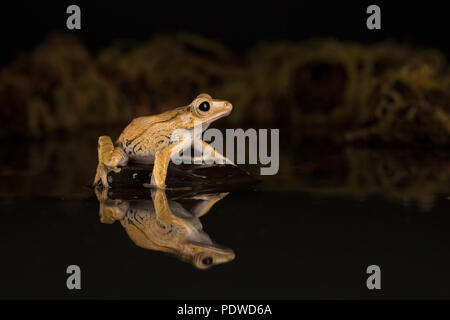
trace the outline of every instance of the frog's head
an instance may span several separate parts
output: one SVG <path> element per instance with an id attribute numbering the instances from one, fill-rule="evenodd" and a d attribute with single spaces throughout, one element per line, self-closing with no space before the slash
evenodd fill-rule
<path id="1" fill-rule="evenodd" d="M 231 262 L 235 258 L 235 254 L 232 249 L 227 248 L 214 244 L 191 243 L 192 249 L 194 249 L 194 254 L 192 257 L 192 264 L 196 267 L 200 269 L 207 269 L 215 265 Z"/>
<path id="2" fill-rule="evenodd" d="M 186 110 L 189 116 L 189 123 L 188 127 L 192 127 L 196 125 L 202 124 L 204 130 L 207 128 L 209 124 L 218 119 L 226 116 L 230 114 L 233 108 L 231 103 L 225 100 L 213 99 L 209 94 L 203 93 L 197 96 L 187 107 Z"/>

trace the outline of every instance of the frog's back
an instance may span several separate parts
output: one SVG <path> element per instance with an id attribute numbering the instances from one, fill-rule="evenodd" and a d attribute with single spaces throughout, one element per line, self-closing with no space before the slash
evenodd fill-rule
<path id="1" fill-rule="evenodd" d="M 157 116 L 142 116 L 144 117 L 139 117 L 132 120 L 125 128 L 117 140 L 116 144 L 119 145 L 125 144 L 133 141 L 144 135 L 152 126 L 154 124 L 158 121 L 159 117 Z"/>
<path id="2" fill-rule="evenodd" d="M 172 110 L 161 114 L 152 116 L 146 116 L 135 118 L 123 131 L 117 140 L 116 145 L 122 148 L 130 158 L 138 162 L 151 163 L 154 156 L 155 152 L 162 149 L 168 145 L 170 141 L 170 133 L 172 129 L 170 125 L 168 125 L 177 115 L 177 110 Z"/>

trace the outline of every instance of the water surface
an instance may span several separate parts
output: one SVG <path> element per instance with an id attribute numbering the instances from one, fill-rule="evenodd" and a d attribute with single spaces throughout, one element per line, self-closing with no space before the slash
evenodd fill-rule
<path id="1" fill-rule="evenodd" d="M 450 257 L 450 206 L 447 182 L 448 161 L 446 155 L 437 156 L 423 153 L 417 157 L 400 150 L 390 153 L 364 149 L 329 150 L 303 149 L 299 156 L 283 158 L 279 176 L 265 177 L 261 183 L 242 190 L 235 190 L 214 205 L 210 212 L 200 218 L 205 232 L 217 243 L 233 250 L 235 259 L 203 271 L 171 254 L 142 248 L 136 245 L 119 222 L 104 224 L 99 219 L 99 203 L 93 190 L 87 187 L 95 168 L 95 158 L 87 150 L 86 163 L 80 160 L 68 161 L 70 153 L 53 152 L 47 144 L 49 159 L 31 148 L 22 151 L 21 161 L 7 163 L 3 166 L 0 205 L 2 215 L 0 282 L 0 298 L 150 298 L 155 299 L 178 298 L 287 298 L 450 298 Z M 366 267 L 372 264 L 380 265 L 382 273 L 382 290 L 374 292 L 366 289 Z M 82 291 L 69 291 L 66 287 L 66 267 L 73 264 L 80 265 L 82 272 Z M 36 166 L 37 160 L 45 166 Z"/>

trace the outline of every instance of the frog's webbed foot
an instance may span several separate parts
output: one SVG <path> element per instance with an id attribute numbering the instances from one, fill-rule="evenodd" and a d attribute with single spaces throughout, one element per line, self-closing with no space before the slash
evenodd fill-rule
<path id="1" fill-rule="evenodd" d="M 108 184 L 107 177 L 108 171 L 105 165 L 104 164 L 99 162 L 97 168 L 96 174 L 93 182 L 92 185 L 94 188 L 100 184 L 101 183 L 104 188 L 108 188 Z"/>
<path id="2" fill-rule="evenodd" d="M 202 200 L 199 202 L 190 210 L 193 216 L 198 217 L 200 217 L 204 215 L 209 212 L 212 207 L 219 201 L 229 194 L 230 193 L 226 192 L 223 193 L 207 194 L 194 197 L 194 199 L 198 200 Z"/>
<path id="3" fill-rule="evenodd" d="M 192 199 L 199 200 L 207 200 L 205 201 L 213 200 L 217 202 L 217 201 L 222 199 L 228 195 L 230 193 L 228 192 L 223 192 L 219 193 L 215 193 L 203 194 L 197 195 L 192 197 Z"/>
<path id="4" fill-rule="evenodd" d="M 93 186 L 97 185 L 101 181 L 102 185 L 106 188 L 109 186 L 107 178 L 108 171 L 120 172 L 121 168 L 118 166 L 125 165 L 128 161 L 128 156 L 122 149 L 118 147 L 114 147 L 112 140 L 109 136 L 101 136 L 98 140 L 98 163 L 96 175 L 94 179 Z"/>

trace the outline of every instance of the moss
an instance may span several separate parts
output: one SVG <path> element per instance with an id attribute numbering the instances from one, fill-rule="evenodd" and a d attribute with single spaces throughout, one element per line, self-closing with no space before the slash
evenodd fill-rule
<path id="1" fill-rule="evenodd" d="M 119 119 L 118 107 L 119 103 L 117 89 L 98 72 L 95 60 L 75 38 L 55 35 L 50 37 L 30 53 L 22 55 L 11 64 L 2 70 L 0 74 L 0 98 L 2 126 L 1 135 L 18 134 L 38 136 L 62 130 L 75 130 L 87 125 L 102 125 Z"/>
<path id="2" fill-rule="evenodd" d="M 261 176 L 264 182 L 262 186 L 267 191 L 290 191 L 294 190 L 309 193 L 315 196 L 348 196 L 363 200 L 372 197 L 382 196 L 393 201 L 418 207 L 423 211 L 429 211 L 441 196 L 450 193 L 450 188 L 448 182 L 450 178 L 450 156 L 446 150 L 414 148 L 373 148 L 348 146 L 343 148 L 326 147 L 321 150 L 311 149 L 305 146 L 298 153 L 280 154 L 280 172 L 275 176 Z"/>
<path id="3" fill-rule="evenodd" d="M 448 64 L 444 56 L 436 50 L 411 48 L 407 46 L 388 42 L 366 45 L 329 39 L 315 39 L 303 42 L 280 42 L 263 43 L 241 54 L 232 53 L 216 41 L 189 34 L 162 34 L 142 43 L 117 43 L 100 51 L 97 56 L 91 56 L 79 41 L 66 35 L 52 36 L 31 52 L 21 56 L 0 72 L 1 135 L 20 134 L 35 136 L 64 130 L 69 131 L 119 122 L 125 123 L 135 116 L 160 112 L 187 103 L 200 92 L 209 92 L 214 96 L 231 100 L 235 107 L 232 115 L 223 121 L 228 126 L 280 127 L 293 142 L 305 138 L 330 140 L 339 143 L 372 142 L 396 144 L 422 144 L 450 145 L 450 79 Z"/>
<path id="4" fill-rule="evenodd" d="M 128 117 L 164 111 L 171 107 L 182 105 L 191 100 L 197 93 L 205 91 L 211 92 L 213 88 L 222 84 L 227 77 L 228 69 L 226 65 L 231 57 L 226 49 L 216 42 L 192 35 L 186 34 L 177 34 L 175 35 L 160 35 L 148 42 L 127 48 L 122 44 L 117 44 L 104 50 L 98 57 L 99 68 L 104 75 L 113 82 L 123 95 L 124 102 L 123 109 L 127 109 Z"/>

